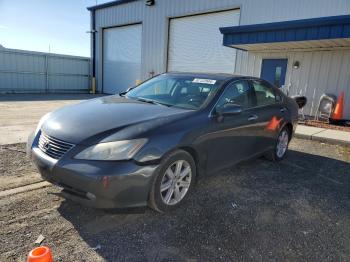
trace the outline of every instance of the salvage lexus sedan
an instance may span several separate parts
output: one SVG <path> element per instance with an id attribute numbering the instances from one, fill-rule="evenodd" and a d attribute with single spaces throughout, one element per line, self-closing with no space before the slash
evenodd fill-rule
<path id="1" fill-rule="evenodd" d="M 36 130 L 28 140 L 28 149 L 32 158 L 44 179 L 62 188 L 63 196 L 83 204 L 98 208 L 113 208 L 136 207 L 148 205 L 159 212 L 169 211 L 178 206 L 186 198 L 193 187 L 197 178 L 230 166 L 241 161 L 263 155 L 274 162 L 284 158 L 290 140 L 296 127 L 298 114 L 298 106 L 295 100 L 286 96 L 277 88 L 259 78 L 220 74 L 167 73 L 155 77 L 121 94 L 103 97 L 64 107 L 46 115 L 41 119 Z"/>

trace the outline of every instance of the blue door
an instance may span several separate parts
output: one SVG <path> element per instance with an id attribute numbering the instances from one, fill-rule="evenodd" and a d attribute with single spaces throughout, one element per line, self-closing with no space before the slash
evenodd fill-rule
<path id="1" fill-rule="evenodd" d="M 285 79 L 287 67 L 287 64 L 288 60 L 286 59 L 263 59 L 262 61 L 261 78 L 280 88 L 281 86 L 285 84 Z"/>

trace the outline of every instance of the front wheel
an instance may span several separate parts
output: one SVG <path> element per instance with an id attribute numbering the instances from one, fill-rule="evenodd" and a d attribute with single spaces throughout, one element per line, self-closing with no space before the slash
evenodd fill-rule
<path id="1" fill-rule="evenodd" d="M 151 189 L 149 200 L 149 206 L 159 212 L 164 212 L 172 210 L 181 204 L 187 196 L 192 188 L 196 177 L 196 165 L 191 155 L 185 151 L 181 150 L 177 150 L 166 157 L 161 163 L 158 169 L 156 178 Z"/>
<path id="2" fill-rule="evenodd" d="M 277 138 L 274 148 L 270 151 L 265 154 L 265 157 L 270 160 L 274 161 L 278 161 L 282 160 L 285 156 L 288 148 L 288 146 L 290 139 L 290 133 L 289 131 L 285 126 L 280 132 Z"/>

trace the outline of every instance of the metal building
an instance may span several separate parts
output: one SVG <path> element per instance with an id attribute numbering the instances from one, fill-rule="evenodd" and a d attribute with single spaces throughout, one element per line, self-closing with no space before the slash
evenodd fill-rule
<path id="1" fill-rule="evenodd" d="M 308 96 L 309 102 L 304 114 L 314 115 L 319 98 L 325 92 L 338 95 L 341 90 L 345 90 L 345 116 L 350 119 L 350 37 L 349 32 L 350 16 L 350 1 L 346 0 L 214 0 L 120 0 L 87 8 L 91 11 L 92 51 L 92 75 L 96 78 L 97 92 L 116 93 L 134 85 L 136 80 L 144 80 L 165 71 L 224 72 L 260 76 L 286 89 L 290 95 L 300 94 Z"/>
<path id="2" fill-rule="evenodd" d="M 78 93 L 85 93 L 89 92 L 90 86 L 90 59 L 85 57 L 81 57 L 29 51 L 23 50 L 0 48 L 0 93 Z"/>

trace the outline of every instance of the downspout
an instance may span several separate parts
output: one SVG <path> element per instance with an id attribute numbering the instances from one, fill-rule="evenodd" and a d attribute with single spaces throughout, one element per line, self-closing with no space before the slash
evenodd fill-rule
<path id="1" fill-rule="evenodd" d="M 96 65 L 95 61 L 96 53 L 96 33 L 95 14 L 95 9 L 92 9 L 91 12 L 91 21 L 92 19 L 91 25 L 92 43 L 92 69 L 91 88 L 91 93 L 94 94 L 96 93 Z"/>

